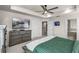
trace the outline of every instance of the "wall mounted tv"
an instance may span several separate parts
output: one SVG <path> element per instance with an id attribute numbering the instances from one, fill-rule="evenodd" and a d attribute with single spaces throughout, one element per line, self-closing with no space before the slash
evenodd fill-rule
<path id="1" fill-rule="evenodd" d="M 16 18 L 12 18 L 12 29 L 29 29 L 30 27 L 30 20 L 28 19 L 24 19 Z"/>

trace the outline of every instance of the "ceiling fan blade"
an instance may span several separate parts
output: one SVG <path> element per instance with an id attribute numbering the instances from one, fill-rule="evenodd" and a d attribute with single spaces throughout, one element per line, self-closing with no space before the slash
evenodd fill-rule
<path id="1" fill-rule="evenodd" d="M 50 13 L 55 13 L 53 12 L 47 11 Z"/>
<path id="2" fill-rule="evenodd" d="M 34 11 L 37 12 L 44 12 L 42 11 Z"/>
<path id="3" fill-rule="evenodd" d="M 53 7 L 55 8 L 48 9 L 48 11 L 51 10 L 58 9 L 58 7 Z"/>
<path id="4" fill-rule="evenodd" d="M 45 14 L 45 10 L 42 14 L 43 16 Z"/>
<path id="5" fill-rule="evenodd" d="M 46 11 L 46 9 L 42 4 L 41 6 L 44 11 Z"/>

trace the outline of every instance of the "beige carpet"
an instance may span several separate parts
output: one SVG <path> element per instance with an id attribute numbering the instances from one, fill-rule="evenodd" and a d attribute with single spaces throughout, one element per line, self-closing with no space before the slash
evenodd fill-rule
<path id="1" fill-rule="evenodd" d="M 10 47 L 7 47 L 7 53 L 24 53 L 23 48 L 22 50 L 22 46 L 25 46 L 27 42 L 23 43 Z"/>

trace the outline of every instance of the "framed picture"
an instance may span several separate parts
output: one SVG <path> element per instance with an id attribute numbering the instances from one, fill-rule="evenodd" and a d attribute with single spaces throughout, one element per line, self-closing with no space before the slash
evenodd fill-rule
<path id="1" fill-rule="evenodd" d="M 54 24 L 54 26 L 60 26 L 60 22 L 59 21 L 55 21 Z"/>
<path id="2" fill-rule="evenodd" d="M 29 29 L 30 25 L 30 20 L 28 19 L 23 19 L 17 18 L 13 18 L 12 21 L 12 29 Z"/>

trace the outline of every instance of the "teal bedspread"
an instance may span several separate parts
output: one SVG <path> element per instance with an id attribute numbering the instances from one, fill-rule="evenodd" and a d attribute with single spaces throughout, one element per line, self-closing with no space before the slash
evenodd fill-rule
<path id="1" fill-rule="evenodd" d="M 67 39 L 59 37 L 54 37 L 56 38 L 53 38 L 50 40 L 40 44 L 34 48 L 33 52 L 36 53 L 71 53 L 73 49 L 74 41 Z"/>
<path id="2" fill-rule="evenodd" d="M 79 53 L 79 40 L 76 40 L 74 46 L 73 45 L 73 49 L 72 53 Z"/>

